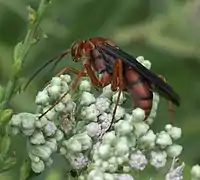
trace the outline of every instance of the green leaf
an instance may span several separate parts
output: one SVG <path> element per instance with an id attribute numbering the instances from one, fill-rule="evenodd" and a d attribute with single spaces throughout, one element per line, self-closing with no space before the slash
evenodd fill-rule
<path id="1" fill-rule="evenodd" d="M 16 158 L 14 157 L 10 157 L 6 159 L 3 164 L 0 168 L 0 173 L 3 172 L 10 170 L 16 163 Z"/>
<path id="2" fill-rule="evenodd" d="M 9 152 L 11 141 L 11 139 L 9 135 L 5 134 L 1 139 L 0 146 L 0 154 L 4 155 L 7 154 L 8 150 Z"/>
<path id="3" fill-rule="evenodd" d="M 13 112 L 13 110 L 11 109 L 6 109 L 3 111 L 2 112 L 0 115 L 0 125 L 4 123 L 10 122 L 8 121 L 11 119 Z"/>
<path id="4" fill-rule="evenodd" d="M 0 102 L 3 100 L 5 92 L 4 88 L 0 85 Z"/>
<path id="5" fill-rule="evenodd" d="M 14 51 L 14 56 L 13 57 L 15 62 L 18 61 L 19 61 L 21 54 L 23 50 L 23 44 L 24 43 L 20 42 L 15 46 Z"/>
<path id="6" fill-rule="evenodd" d="M 29 175 L 30 177 L 31 169 L 30 160 L 29 159 L 25 159 L 20 169 L 20 180 L 24 180 L 28 179 Z"/>

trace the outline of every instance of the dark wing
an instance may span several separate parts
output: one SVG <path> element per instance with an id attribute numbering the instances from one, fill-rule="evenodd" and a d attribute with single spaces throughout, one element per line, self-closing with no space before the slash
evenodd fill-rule
<path id="1" fill-rule="evenodd" d="M 102 49 L 102 51 L 105 53 L 115 58 L 119 58 L 120 59 L 125 63 L 129 65 L 137 72 L 154 86 L 154 88 L 153 90 L 157 91 L 157 92 L 167 99 L 171 101 L 176 105 L 179 106 L 180 104 L 180 99 L 179 95 L 175 92 L 171 86 L 169 85 L 163 80 L 155 74 L 150 71 L 140 63 L 132 56 L 128 54 L 119 48 L 118 47 L 114 47 L 106 43 L 98 46 Z"/>

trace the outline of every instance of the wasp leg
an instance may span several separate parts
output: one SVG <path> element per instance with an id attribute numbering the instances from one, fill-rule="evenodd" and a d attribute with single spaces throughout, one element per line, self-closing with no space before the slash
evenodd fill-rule
<path id="1" fill-rule="evenodd" d="M 174 114 L 174 106 L 172 102 L 170 101 L 168 101 L 168 109 L 170 113 L 170 123 L 173 124 Z M 157 76 L 160 77 L 163 81 L 167 82 L 166 78 L 164 76 L 160 75 Z"/>
<path id="2" fill-rule="evenodd" d="M 83 67 L 81 71 L 79 71 L 75 79 L 70 87 L 69 87 L 68 91 L 63 94 L 50 108 L 41 115 L 39 116 L 39 120 L 41 118 L 50 111 L 64 98 L 71 90 L 76 88 L 80 79 L 82 75 L 85 71 L 85 67 Z"/>
<path id="3" fill-rule="evenodd" d="M 117 59 L 114 65 L 113 82 L 112 80 L 111 88 L 114 90 L 118 89 L 116 88 L 119 87 L 119 91 L 116 103 L 114 108 L 113 113 L 112 119 L 110 125 L 107 130 L 107 131 L 111 129 L 109 128 L 111 128 L 114 121 L 115 116 L 118 104 L 119 104 L 119 102 L 122 90 L 124 89 L 123 74 L 123 70 L 122 61 L 119 59 Z"/>

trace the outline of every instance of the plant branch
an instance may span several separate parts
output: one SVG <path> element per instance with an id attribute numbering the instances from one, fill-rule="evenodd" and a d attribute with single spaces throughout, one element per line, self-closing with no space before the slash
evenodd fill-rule
<path id="1" fill-rule="evenodd" d="M 18 44 L 15 48 L 16 52 L 14 54 L 14 62 L 12 68 L 13 72 L 9 81 L 6 86 L 5 90 L 5 94 L 3 100 L 0 105 L 0 113 L 5 109 L 8 103 L 16 90 L 17 83 L 19 79 L 24 62 L 28 53 L 30 49 L 34 43 L 35 37 L 37 32 L 38 32 L 41 21 L 47 7 L 50 2 L 50 0 L 41 0 L 41 1 L 37 10 L 37 12 L 34 12 L 32 8 L 31 10 L 29 7 L 30 12 L 29 13 L 29 21 L 27 33 L 25 37 L 23 42 L 18 43 Z"/>

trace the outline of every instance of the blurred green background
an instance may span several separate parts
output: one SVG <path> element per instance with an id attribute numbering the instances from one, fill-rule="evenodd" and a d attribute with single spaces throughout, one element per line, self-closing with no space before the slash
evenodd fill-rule
<path id="1" fill-rule="evenodd" d="M 200 0 L 100 0 L 63 0 L 57 1 L 53 0 L 41 24 L 42 29 L 48 37 L 40 41 L 31 50 L 26 60 L 23 75 L 26 80 L 42 64 L 69 47 L 75 41 L 91 37 L 100 36 L 112 39 L 127 52 L 135 56 L 143 56 L 152 62 L 152 69 L 155 73 L 164 75 L 168 81 L 180 95 L 182 100 L 180 108 L 175 108 L 175 114 L 174 123 L 183 129 L 183 138 L 178 142 L 183 145 L 184 149 L 182 159 L 189 165 L 200 163 L 200 70 Z M 39 2 L 38 0 L 0 0 L 0 84 L 5 85 L 9 78 L 12 70 L 11 70 L 13 51 L 15 45 L 24 38 L 26 32 L 27 20 L 27 5 L 37 9 Z M 12 100 L 11 105 L 16 113 L 24 111 L 34 112 L 34 99 L 37 91 L 43 87 L 45 83 L 63 67 L 67 65 L 77 68 L 81 66 L 73 63 L 69 57 L 64 59 L 55 70 L 54 72 L 50 71 L 50 67 L 45 69 L 32 83 L 28 90 L 20 94 Z M 154 124 L 154 129 L 161 130 L 165 124 L 170 122 L 167 104 L 166 100 L 161 100 L 156 120 Z M 49 179 L 59 179 L 59 177 L 50 176 L 49 173 L 55 170 L 63 171 L 65 167 L 61 166 L 59 161 L 65 161 L 61 159 L 57 159 L 53 168 L 35 179 L 43 179 L 45 175 Z M 25 148 L 23 139 L 18 137 L 14 139 L 16 151 L 22 156 Z M 19 168 L 17 166 L 10 172 L 0 175 L 0 179 L 12 179 L 17 176 Z M 56 176 L 63 176 L 59 174 L 52 173 Z"/>

